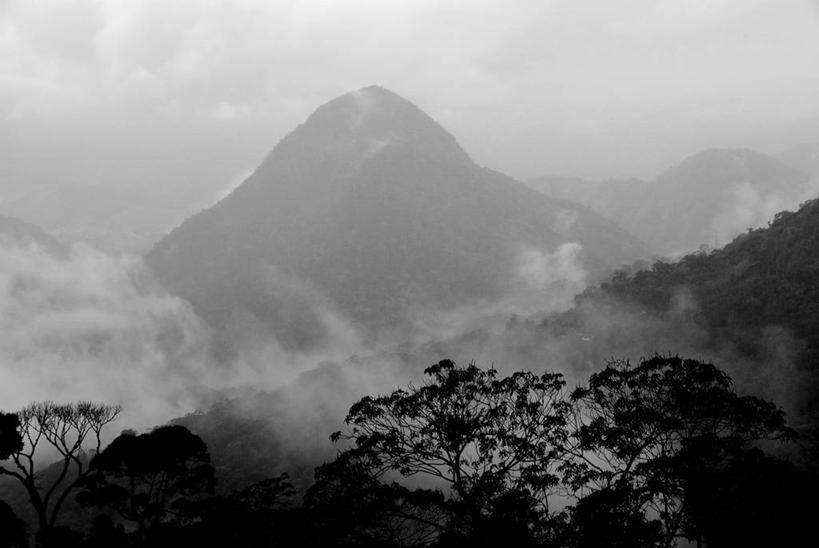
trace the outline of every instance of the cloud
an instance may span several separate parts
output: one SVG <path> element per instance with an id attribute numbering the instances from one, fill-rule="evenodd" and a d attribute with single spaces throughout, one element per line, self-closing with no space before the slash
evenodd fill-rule
<path id="1" fill-rule="evenodd" d="M 709 230 L 713 234 L 716 245 L 720 246 L 725 245 L 748 229 L 760 228 L 765 226 L 781 211 L 795 211 L 801 203 L 809 199 L 816 198 L 819 191 L 819 176 L 814 176 L 802 188 L 790 188 L 774 192 L 763 192 L 757 189 L 750 183 L 742 183 L 734 185 L 730 190 L 732 197 L 727 208 L 716 216 L 711 223 Z"/>
<path id="2" fill-rule="evenodd" d="M 325 333 L 324 346 L 308 351 L 287 350 L 280 345 L 267 327 L 251 320 L 233 327 L 238 330 L 233 339 L 239 350 L 229 362 L 216 359 L 212 351 L 218 339 L 184 300 L 167 294 L 154 280 L 139 257 L 113 256 L 81 244 L 74 244 L 65 258 L 56 256 L 34 245 L 22 246 L 6 241 L 0 243 L 0 410 L 14 410 L 36 400 L 72 401 L 86 399 L 124 405 L 121 427 L 146 428 L 209 405 L 216 399 L 240 391 L 279 388 L 323 362 L 343 360 L 363 350 L 357 333 L 344 318 L 313 296 L 308 301 Z M 295 281 L 281 278 L 270 282 L 295 291 L 307 291 Z"/>
<path id="3" fill-rule="evenodd" d="M 136 258 L 115 258 L 81 245 L 73 247 L 68 257 L 58 258 L 38 248 L 4 245 L 0 250 L 0 404 L 5 410 L 18 408 L 33 400 L 51 399 L 60 400 L 91 399 L 123 404 L 128 424 L 146 426 L 164 420 L 169 414 L 178 413 L 196 404 L 196 385 L 209 377 L 207 354 L 208 331 L 184 302 L 165 293 L 153 284 Z"/>
<path id="4" fill-rule="evenodd" d="M 401 336 L 411 338 L 413 349 L 421 349 L 431 341 L 458 339 L 462 334 L 484 329 L 494 331 L 511 317 L 518 316 L 523 317 L 535 314 L 550 314 L 564 311 L 572 306 L 574 296 L 585 288 L 588 274 L 582 265 L 581 255 L 582 247 L 578 242 L 565 242 L 552 251 L 531 247 L 521 248 L 510 268 L 510 275 L 505 292 L 501 298 L 445 310 L 428 307 L 415 307 L 409 311 L 409 319 L 414 328 L 408 332 L 402 332 Z M 427 359 L 458 358 L 462 357 L 444 353 L 437 356 L 430 355 Z M 396 342 L 386 337 L 381 346 Z M 480 353 L 469 358 L 481 359 Z M 467 353 L 473 350 L 464 348 Z"/>
<path id="5" fill-rule="evenodd" d="M 237 105 L 226 102 L 222 102 L 210 112 L 210 117 L 215 120 L 219 120 L 230 121 L 240 117 L 248 115 L 251 109 L 247 104 Z"/>
<path id="6" fill-rule="evenodd" d="M 520 254 L 517 275 L 528 291 L 534 293 L 535 299 L 527 295 L 526 299 L 535 310 L 530 310 L 530 313 L 544 310 L 555 311 L 564 309 L 572 303 L 572 298 L 585 287 L 587 274 L 581 263 L 579 256 L 583 248 L 578 242 L 568 242 L 559 246 L 555 251 L 550 253 L 535 249 L 526 250 Z"/>

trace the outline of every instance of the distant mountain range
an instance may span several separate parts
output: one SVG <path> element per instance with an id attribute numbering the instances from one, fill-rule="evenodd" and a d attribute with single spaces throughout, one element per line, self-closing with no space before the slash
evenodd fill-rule
<path id="1" fill-rule="evenodd" d="M 651 181 L 635 180 L 589 181 L 574 178 L 546 177 L 527 181 L 528 185 L 549 196 L 572 200 L 585 205 L 616 222 L 646 242 L 661 255 L 678 255 L 696 250 L 703 245 L 712 248 L 724 245 L 748 229 L 761 227 L 779 211 L 796 208 L 801 202 L 819 195 L 819 185 L 804 172 L 794 168 L 771 156 L 745 149 L 712 149 L 695 154 Z M 793 152 L 788 157 L 803 159 L 793 165 L 804 165 L 807 154 Z"/>
<path id="2" fill-rule="evenodd" d="M 536 193 L 505 175 L 477 166 L 449 133 L 416 106 L 388 90 L 373 86 L 340 97 L 318 108 L 303 124 L 282 140 L 249 178 L 214 206 L 191 217 L 161 241 L 146 255 L 150 265 L 166 288 L 190 301 L 201 315 L 217 326 L 249 320 L 263 320 L 287 346 L 299 348 L 321 339 L 326 325 L 318 308 L 333 310 L 374 331 L 399 325 L 413 306 L 446 309 L 502 298 L 518 284 L 521 257 L 528 253 L 553 254 L 563 243 L 579 243 L 577 258 L 583 268 L 595 274 L 651 254 L 647 246 L 620 228 L 582 205 Z"/>

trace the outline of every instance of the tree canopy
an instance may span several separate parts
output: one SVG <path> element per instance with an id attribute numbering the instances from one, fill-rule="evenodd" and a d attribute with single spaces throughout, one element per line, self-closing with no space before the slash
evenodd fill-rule
<path id="1" fill-rule="evenodd" d="M 96 404 L 33 404 L 16 415 L 0 414 L 0 446 L 15 468 L 2 469 L 26 486 L 36 512 L 46 512 L 46 528 L 40 527 L 37 545 L 67 548 L 119 548 L 217 544 L 243 548 L 278 546 L 451 548 L 465 546 L 669 548 L 685 540 L 715 548 L 742 545 L 793 543 L 810 528 L 814 506 L 801 503 L 819 482 L 768 450 L 795 439 L 782 410 L 772 403 L 737 393 L 729 376 L 711 363 L 677 357 L 655 356 L 635 363 L 615 359 L 570 391 L 560 373 L 520 371 L 508 373 L 443 360 L 426 369 L 424 382 L 362 399 L 350 406 L 345 429 L 330 435 L 341 449 L 336 458 L 318 467 L 301 503 L 286 474 L 268 478 L 225 494 L 214 494 L 215 476 L 207 446 L 196 434 L 179 425 L 162 426 L 141 434 L 126 430 L 100 451 L 99 432 L 120 410 Z M 82 508 L 102 511 L 80 531 L 56 522 L 60 502 L 76 488 Z M 34 468 L 33 450 L 42 438 L 75 467 L 70 475 L 61 459 L 52 470 L 67 479 L 59 492 L 60 476 L 47 477 Z M 0 502 L 1 546 L 27 546 L 26 526 Z M 89 464 L 84 447 L 94 452 Z"/>
<path id="2" fill-rule="evenodd" d="M 6 457 L 6 462 L 0 464 L 0 474 L 15 478 L 24 488 L 37 518 L 39 542 L 43 545 L 51 545 L 50 534 L 55 529 L 63 505 L 68 497 L 88 474 L 87 452 L 98 453 L 102 443 L 102 429 L 117 418 L 121 410 L 119 406 L 84 401 L 66 404 L 45 401 L 30 404 L 14 414 L 0 416 L 0 446 L 3 452 L 0 457 Z M 38 459 L 49 456 L 53 451 L 58 455 L 56 476 L 46 477 L 40 469 Z"/>
<path id="3" fill-rule="evenodd" d="M 701 541 L 702 532 L 693 510 L 689 494 L 699 478 L 740 458 L 753 448 L 753 443 L 763 440 L 793 440 L 795 435 L 786 425 L 784 412 L 773 404 L 750 396 L 739 396 L 734 392 L 730 377 L 710 363 L 657 356 L 634 365 L 627 361 L 615 361 L 591 376 L 587 385 L 578 388 L 570 395 L 575 407 L 571 453 L 573 457 L 566 465 L 566 479 L 581 501 L 580 514 L 589 521 L 585 526 L 592 527 L 605 509 L 633 524 L 642 523 L 644 533 L 652 532 L 658 546 L 674 546 L 678 537 Z M 616 523 L 609 523 L 619 532 L 627 530 Z M 610 537 L 617 535 L 613 530 L 604 532 Z M 604 529 L 593 527 L 598 535 Z"/>
<path id="4" fill-rule="evenodd" d="M 334 433 L 333 440 L 352 443 L 334 462 L 319 469 L 314 494 L 320 493 L 325 501 L 342 493 L 374 502 L 369 519 L 382 524 L 399 516 L 423 528 L 439 547 L 468 540 L 477 545 L 515 539 L 516 544 L 579 546 L 673 546 L 679 538 L 703 541 L 709 534 L 699 512 L 698 479 L 748 459 L 762 440 L 792 440 L 795 434 L 786 426 L 784 413 L 772 403 L 735 393 L 730 378 L 714 365 L 695 360 L 658 356 L 641 362 L 615 361 L 570 393 L 565 390 L 565 380 L 557 373 L 517 372 L 502 378 L 496 369 L 482 370 L 472 363 L 463 368 L 446 359 L 426 370 L 427 382 L 380 396 L 363 398 L 349 409 L 346 431 Z"/>
<path id="5" fill-rule="evenodd" d="M 77 498 L 82 504 L 114 508 L 122 518 L 137 524 L 140 534 L 144 535 L 148 529 L 171 519 L 179 519 L 182 505 L 198 495 L 212 494 L 215 483 L 214 472 L 207 447 L 201 439 L 183 426 L 172 425 L 157 428 L 147 433 L 138 435 L 131 431 L 125 431 L 92 460 L 90 473 L 83 484 L 84 489 Z"/>

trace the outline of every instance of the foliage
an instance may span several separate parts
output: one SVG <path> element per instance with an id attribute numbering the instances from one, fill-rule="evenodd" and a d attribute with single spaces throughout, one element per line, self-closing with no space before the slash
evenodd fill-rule
<path id="1" fill-rule="evenodd" d="M 19 418 L 16 414 L 10 413 L 9 414 L 0 412 L 0 462 L 9 459 L 11 455 L 22 451 L 23 447 L 23 439 L 20 430 L 20 422 Z"/>
<path id="2" fill-rule="evenodd" d="M 714 350 L 728 342 L 741 356 L 763 363 L 770 359 L 770 342 L 766 334 L 770 326 L 779 326 L 791 332 L 798 342 L 789 344 L 797 355 L 795 360 L 804 389 L 801 410 L 807 412 L 818 412 L 816 395 L 819 391 L 819 373 L 815 370 L 819 359 L 819 262 L 819 200 L 812 200 L 803 204 L 797 212 L 779 212 L 767 228 L 751 230 L 723 248 L 709 253 L 692 253 L 674 262 L 657 261 L 651 268 L 632 272 L 622 270 L 597 289 L 590 289 L 579 299 L 601 302 L 612 301 L 617 308 L 635 304 L 662 317 L 674 308 L 675 301 L 681 293 L 689 294 L 696 305 L 689 319 L 709 334 Z"/>
<path id="3" fill-rule="evenodd" d="M 123 518 L 136 524 L 141 535 L 165 521 L 182 519 L 181 505 L 199 495 L 212 493 L 215 483 L 214 473 L 207 447 L 201 439 L 182 426 L 162 426 L 145 434 L 137 435 L 131 431 L 124 432 L 103 451 L 95 456 L 91 464 L 92 472 L 83 484 L 84 490 L 77 496 L 81 504 L 112 508 Z"/>
<path id="4" fill-rule="evenodd" d="M 316 468 L 316 481 L 305 494 L 305 507 L 317 524 L 312 540 L 318 546 L 416 546 L 426 544 L 446 530 L 447 509 L 443 495 L 437 491 L 425 489 L 410 489 L 396 482 L 384 482 L 367 452 L 346 451 L 333 461 Z"/>
<path id="5" fill-rule="evenodd" d="M 592 494 L 579 508 L 586 512 L 591 504 L 597 511 L 608 505 L 613 515 L 631 514 L 623 523 L 638 525 L 646 515 L 653 523 L 644 524 L 660 534 L 653 545 L 673 546 L 679 536 L 698 540 L 702 535 L 689 495 L 691 487 L 700 478 L 741 457 L 759 440 L 792 440 L 795 434 L 786 426 L 784 413 L 773 404 L 753 397 L 741 397 L 734 392 L 730 378 L 713 365 L 694 360 L 658 356 L 633 365 L 627 361 L 616 361 L 591 376 L 587 386 L 576 389 L 571 396 L 576 405 L 572 453 L 576 458 L 566 464 L 568 483 L 582 496 Z M 587 518 L 594 514 L 579 513 Z"/>
<path id="6" fill-rule="evenodd" d="M 0 548 L 24 548 L 28 546 L 28 536 L 26 523 L 15 515 L 12 509 L 7 503 L 0 501 Z"/>
<path id="7" fill-rule="evenodd" d="M 99 453 L 103 428 L 118 417 L 121 407 L 84 401 L 64 405 L 47 401 L 33 403 L 17 412 L 19 440 L 6 444 L 7 433 L 2 437 L 10 462 L 0 466 L 0 475 L 6 475 L 16 479 L 25 489 L 37 517 L 38 534 L 43 545 L 48 544 L 52 531 L 56 528 L 61 509 L 69 494 L 76 489 L 89 472 L 87 465 L 87 451 Z M 37 459 L 49 455 L 56 451 L 58 470 L 56 477 L 46 479 L 37 467 Z M 14 421 L 4 414 L 2 421 L 4 430 Z"/>
<path id="8" fill-rule="evenodd" d="M 549 497 L 559 485 L 557 469 L 568 434 L 566 423 L 571 407 L 564 397 L 565 382 L 560 374 L 519 372 L 500 379 L 496 369 L 483 370 L 472 364 L 459 368 L 451 360 L 445 360 L 425 370 L 429 380 L 423 386 L 397 390 L 388 395 L 364 398 L 352 406 L 346 419 L 348 431 L 332 435 L 334 440 L 345 439 L 355 442 L 354 452 L 368 464 L 374 477 L 378 478 L 389 472 L 396 472 L 405 477 L 421 476 L 446 486 L 452 498 L 449 528 L 453 530 L 473 531 L 481 520 L 498 512 L 511 497 L 524 502 L 534 512 L 547 510 Z"/>
<path id="9" fill-rule="evenodd" d="M 710 541 L 716 535 L 714 526 L 702 516 L 708 504 L 701 491 L 701 477 L 722 477 L 750 454 L 761 440 L 791 440 L 795 434 L 785 425 L 784 413 L 768 401 L 736 395 L 730 377 L 714 366 L 700 361 L 658 356 L 633 365 L 626 361 L 614 361 L 568 395 L 561 375 L 518 372 L 501 379 L 495 369 L 483 370 L 472 364 L 460 368 L 447 359 L 427 369 L 427 383 L 364 399 L 352 406 L 347 417 L 348 431 L 334 434 L 333 439 L 353 442 L 335 461 L 317 469 L 316 483 L 305 498 L 309 507 L 320 512 L 322 526 L 339 545 L 460 546 L 493 546 L 506 541 L 518 545 L 671 547 L 681 538 Z M 548 502 L 559 492 L 575 499 L 575 505 L 557 512 Z M 409 488 L 407 481 L 437 489 Z M 728 493 L 721 503 L 737 504 Z"/>
<path id="10" fill-rule="evenodd" d="M 589 548 L 596 547 L 670 548 L 683 539 L 711 546 L 795 544 L 809 529 L 816 504 L 803 504 L 805 495 L 812 495 L 819 482 L 786 462 L 763 452 L 766 440 L 793 440 L 782 411 L 770 402 L 736 394 L 729 376 L 711 364 L 696 360 L 657 356 L 640 362 L 614 361 L 569 393 L 560 374 L 516 372 L 507 376 L 469 364 L 463 368 L 446 359 L 427 369 L 425 383 L 362 399 L 349 408 L 346 430 L 332 435 L 334 441 L 349 444 L 335 459 L 317 468 L 313 485 L 305 492 L 301 506 L 287 475 L 274 476 L 224 495 L 214 496 L 214 474 L 206 443 L 181 425 L 164 426 L 142 435 L 127 430 L 94 456 L 77 499 L 104 512 L 82 531 L 56 524 L 39 532 L 39 545 L 72 548 L 123 548 L 216 545 L 238 548 L 295 546 L 444 548 L 497 546 Z M 32 442 L 23 426 L 35 416 L 29 411 L 14 430 L 14 415 L 0 415 L 3 447 L 24 452 Z M 9 548 L 27 545 L 24 525 L 0 502 L 1 538 Z"/>
<path id="11" fill-rule="evenodd" d="M 268 478 L 225 496 L 208 496 L 195 500 L 187 499 L 178 507 L 185 517 L 181 520 L 164 522 L 157 528 L 153 529 L 144 544 L 152 547 L 190 545 L 230 546 L 234 548 L 300 546 L 304 544 L 295 540 L 303 538 L 314 526 L 304 520 L 301 512 L 295 507 L 293 499 L 295 493 L 287 475 Z"/>

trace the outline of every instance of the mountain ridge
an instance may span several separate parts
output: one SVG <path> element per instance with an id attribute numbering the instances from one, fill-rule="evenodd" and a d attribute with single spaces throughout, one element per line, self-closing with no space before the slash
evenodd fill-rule
<path id="1" fill-rule="evenodd" d="M 592 181 L 563 177 L 533 179 L 528 181 L 529 186 L 546 194 L 583 203 L 604 216 L 617 222 L 627 230 L 641 238 L 663 255 L 678 255 L 696 250 L 699 246 L 716 247 L 726 244 L 747 229 L 760 227 L 778 211 L 794 208 L 804 201 L 815 196 L 815 184 L 811 183 L 808 176 L 773 157 L 748 149 L 706 149 L 688 157 L 651 180 L 628 179 L 605 181 Z"/>

